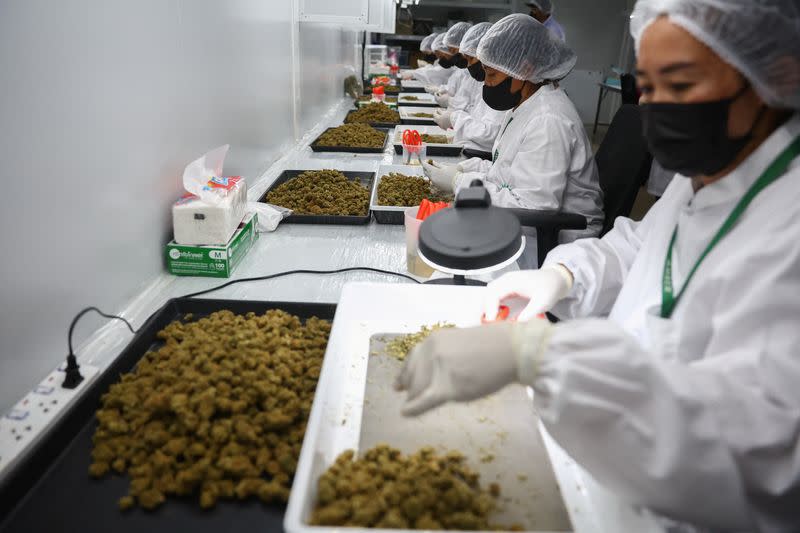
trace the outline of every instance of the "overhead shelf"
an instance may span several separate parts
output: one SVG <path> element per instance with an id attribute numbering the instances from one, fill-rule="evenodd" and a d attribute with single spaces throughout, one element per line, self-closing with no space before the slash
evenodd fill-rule
<path id="1" fill-rule="evenodd" d="M 513 1 L 503 2 L 498 2 L 478 1 L 474 2 L 466 0 L 457 1 L 439 0 L 425 0 L 419 5 L 426 7 L 445 7 L 465 9 L 473 8 L 474 9 L 493 9 L 513 11 L 515 6 Z"/>
<path id="2" fill-rule="evenodd" d="M 386 41 L 407 41 L 420 42 L 426 37 L 422 35 L 413 35 L 391 34 L 384 34 L 382 38 Z"/>

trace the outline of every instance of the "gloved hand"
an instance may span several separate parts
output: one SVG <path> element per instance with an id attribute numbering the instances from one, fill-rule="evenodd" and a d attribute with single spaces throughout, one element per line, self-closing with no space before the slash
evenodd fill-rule
<path id="1" fill-rule="evenodd" d="M 430 94 L 435 95 L 440 91 L 440 87 L 436 85 L 426 85 L 425 88 L 426 93 Z"/>
<path id="2" fill-rule="evenodd" d="M 451 118 L 452 111 L 448 110 L 442 110 L 444 111 L 437 110 L 434 114 L 434 120 L 440 128 L 446 130 L 452 128 L 453 126 Z"/>
<path id="3" fill-rule="evenodd" d="M 466 402 L 478 399 L 493 393 L 514 382 L 529 384 L 535 379 L 540 360 L 548 344 L 552 326 L 547 320 L 538 320 L 525 324 L 502 322 L 469 329 L 443 329 L 433 333 L 412 351 L 395 383 L 395 389 L 408 392 L 407 400 L 402 409 L 404 416 L 417 416 L 450 401 Z"/>
<path id="4" fill-rule="evenodd" d="M 448 107 L 451 99 L 451 96 L 446 92 L 439 94 L 435 97 L 436 102 L 439 106 L 444 108 Z"/>
<path id="5" fill-rule="evenodd" d="M 442 165 L 435 162 L 429 163 L 423 160 L 422 164 L 425 175 L 440 189 L 445 192 L 453 192 L 454 188 L 454 182 L 459 173 L 462 172 L 460 165 Z"/>
<path id="6" fill-rule="evenodd" d="M 550 310 L 569 293 L 574 283 L 572 273 L 561 264 L 552 266 L 547 266 L 538 270 L 525 270 L 508 273 L 488 284 L 486 294 L 484 311 L 486 320 L 491 321 L 496 319 L 501 302 L 506 298 L 515 297 L 525 298 L 530 301 L 517 318 L 518 322 L 524 322 Z"/>
<path id="7" fill-rule="evenodd" d="M 412 72 L 405 72 L 401 77 L 402 80 L 407 80 L 405 81 L 411 80 L 413 79 L 413 75 Z"/>

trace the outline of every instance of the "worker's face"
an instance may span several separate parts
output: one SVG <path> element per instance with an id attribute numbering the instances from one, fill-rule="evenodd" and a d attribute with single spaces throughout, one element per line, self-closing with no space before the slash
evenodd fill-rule
<path id="1" fill-rule="evenodd" d="M 490 87 L 494 87 L 505 81 L 509 76 L 493 68 L 484 65 L 483 67 L 486 74 L 484 83 Z M 521 91 L 525 82 L 517 79 L 512 79 L 511 88 L 511 92 L 514 93 Z"/>
<path id="2" fill-rule="evenodd" d="M 468 66 L 471 66 L 477 63 L 478 63 L 478 59 L 476 58 L 465 54 L 464 56 L 467 60 Z"/>
<path id="3" fill-rule="evenodd" d="M 532 6 L 529 15 L 541 23 L 544 23 L 548 18 L 547 14 L 537 7 Z"/>
<path id="4" fill-rule="evenodd" d="M 723 100 L 732 97 L 741 91 L 746 82 L 741 73 L 724 61 L 714 52 L 685 30 L 669 21 L 668 17 L 661 17 L 649 26 L 641 39 L 637 67 L 637 82 L 642 92 L 641 103 L 697 103 Z M 764 103 L 751 87 L 731 104 L 728 125 L 728 134 L 732 139 L 748 134 Z"/>
<path id="5" fill-rule="evenodd" d="M 459 53 L 459 48 L 455 47 L 448 47 L 450 52 L 451 56 L 453 56 Z"/>

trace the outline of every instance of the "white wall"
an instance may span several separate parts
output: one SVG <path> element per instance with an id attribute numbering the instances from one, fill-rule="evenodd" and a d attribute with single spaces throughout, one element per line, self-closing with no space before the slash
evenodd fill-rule
<path id="1" fill-rule="evenodd" d="M 628 0 L 554 0 L 556 18 L 565 30 L 568 43 L 577 54 L 578 60 L 573 74 L 565 80 L 563 85 L 574 102 L 585 124 L 593 124 L 599 89 L 596 82 L 604 80 L 607 75 L 611 74 L 610 67 L 617 64 L 624 34 L 626 30 Z M 606 123 L 610 121 L 611 115 L 619 106 L 619 98 L 612 94 L 603 106 L 600 121 Z"/>
<path id="2" fill-rule="evenodd" d="M 209 149 L 228 142 L 232 146 L 225 172 L 255 178 L 281 153 L 280 147 L 294 141 L 292 94 L 293 29 L 298 29 L 296 57 L 301 88 L 297 117 L 299 134 L 342 95 L 342 61 L 350 62 L 357 33 L 326 26 L 294 24 L 289 0 L 69 0 L 1 0 L 0 5 L 0 244 L 4 259 L 0 263 L 0 412 L 5 410 L 66 356 L 66 332 L 71 317 L 82 307 L 93 304 L 110 311 L 118 310 L 163 269 L 162 248 L 170 233 L 170 204 L 181 191 L 180 176 L 184 164 Z M 78 344 L 102 322 L 88 316 L 75 337 Z"/>

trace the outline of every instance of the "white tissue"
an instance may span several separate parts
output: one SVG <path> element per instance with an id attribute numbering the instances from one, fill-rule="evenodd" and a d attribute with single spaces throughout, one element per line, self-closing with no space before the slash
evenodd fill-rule
<path id="1" fill-rule="evenodd" d="M 222 177 L 223 165 L 229 146 L 225 145 L 213 150 L 188 165 L 183 173 L 183 183 L 187 194 L 172 205 L 174 238 L 179 245 L 226 245 L 244 217 L 247 200 L 247 190 L 246 179 L 239 177 Z"/>

